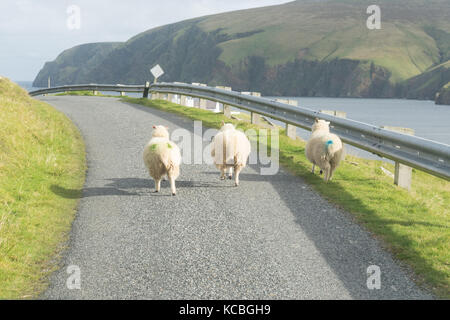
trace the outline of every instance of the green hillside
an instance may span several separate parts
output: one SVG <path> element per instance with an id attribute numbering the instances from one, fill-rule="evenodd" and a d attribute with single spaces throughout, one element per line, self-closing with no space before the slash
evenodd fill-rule
<path id="1" fill-rule="evenodd" d="M 450 81 L 450 60 L 438 65 L 431 68 L 425 72 L 406 81 L 402 88 L 403 92 L 403 96 L 413 99 L 420 99 L 425 98 L 434 99 L 438 91 L 446 84 Z"/>
<path id="2" fill-rule="evenodd" d="M 104 44 L 103 55 L 84 59 L 74 66 L 63 54 L 52 63 L 46 64 L 35 80 L 36 87 L 46 85 L 46 77 L 51 76 L 56 84 L 91 82 L 124 83 L 142 83 L 150 78 L 148 68 L 157 63 L 161 64 L 166 72 L 163 81 L 205 82 L 212 85 L 216 84 L 229 85 L 238 90 L 257 90 L 267 94 L 315 96 L 367 96 L 376 97 L 415 96 L 430 99 L 443 86 L 435 87 L 433 83 L 419 94 L 414 93 L 412 88 L 428 84 L 418 83 L 417 77 L 449 59 L 450 37 L 450 0 L 300 0 L 281 5 L 225 13 L 189 20 L 157 28 L 141 33 L 121 45 Z M 377 3 L 381 9 L 382 30 L 369 30 L 366 26 L 366 7 Z M 75 56 L 89 56 L 84 47 L 79 47 L 66 51 L 65 55 L 72 51 Z M 439 69 L 446 81 L 450 81 L 444 69 Z M 416 79 L 413 85 L 409 84 L 409 79 Z"/>
<path id="3" fill-rule="evenodd" d="M 298 57 L 311 60 L 353 59 L 358 60 L 370 60 L 380 66 L 388 68 L 396 79 L 405 79 L 418 74 L 440 61 L 439 51 L 434 40 L 423 29 L 422 24 L 442 19 L 444 30 L 449 30 L 449 25 L 444 22 L 449 16 L 449 1 L 374 1 L 337 0 L 333 1 L 296 1 L 285 5 L 213 16 L 199 24 L 204 30 L 211 31 L 222 28 L 222 33 L 234 34 L 245 31 L 260 30 L 265 31 L 246 38 L 224 42 L 220 46 L 223 50 L 220 59 L 231 65 L 251 55 L 265 56 L 269 65 L 277 64 L 292 60 Z M 382 29 L 375 31 L 366 28 L 366 8 L 372 4 L 380 5 L 382 16 Z M 447 11 L 438 9 L 447 7 Z"/>
<path id="4" fill-rule="evenodd" d="M 51 77 L 51 84 L 56 85 L 81 83 L 90 77 L 88 76 L 90 69 L 98 64 L 122 43 L 117 42 L 115 43 L 96 43 L 80 45 L 65 51 L 59 55 L 55 61 L 46 63 L 36 79 L 34 84 L 39 87 L 47 87 L 49 77 Z"/>

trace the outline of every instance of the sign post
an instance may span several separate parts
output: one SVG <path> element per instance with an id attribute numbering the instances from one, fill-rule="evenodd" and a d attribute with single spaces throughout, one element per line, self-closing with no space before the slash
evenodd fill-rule
<path id="1" fill-rule="evenodd" d="M 143 98 L 146 98 L 147 100 L 149 91 L 150 83 L 147 81 L 145 85 L 144 91 L 143 94 Z"/>

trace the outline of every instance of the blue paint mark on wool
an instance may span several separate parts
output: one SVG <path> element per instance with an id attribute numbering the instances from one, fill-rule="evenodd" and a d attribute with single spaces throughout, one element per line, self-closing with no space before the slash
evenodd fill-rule
<path id="1" fill-rule="evenodd" d="M 333 143 L 333 141 L 332 140 L 328 140 L 325 144 L 325 152 L 328 153 L 329 148 Z"/>

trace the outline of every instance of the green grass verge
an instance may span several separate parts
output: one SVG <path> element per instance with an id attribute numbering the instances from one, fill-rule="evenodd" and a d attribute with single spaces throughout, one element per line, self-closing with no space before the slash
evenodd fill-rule
<path id="1" fill-rule="evenodd" d="M 323 196 L 330 201 L 353 215 L 357 221 L 372 233 L 396 258 L 412 268 L 415 281 L 433 291 L 438 297 L 450 298 L 450 219 L 450 183 L 419 171 L 413 169 L 413 189 L 409 192 L 394 185 L 393 179 L 385 175 L 380 168 L 381 166 L 393 172 L 393 166 L 379 161 L 368 160 L 347 156 L 336 172 L 332 182 L 325 184 L 320 176 L 310 174 L 311 165 L 304 155 L 305 142 L 298 140 L 291 140 L 282 132 L 280 139 L 280 163 L 284 168 L 301 177 Z M 220 114 L 194 108 L 185 107 L 162 100 L 156 101 L 125 97 L 123 101 L 147 106 L 153 108 L 182 115 L 194 120 L 201 120 L 206 127 L 219 128 L 222 121 L 235 123 L 238 128 L 245 130 L 258 127 L 247 122 L 231 120 Z"/>
<path id="2" fill-rule="evenodd" d="M 45 289 L 47 276 L 56 268 L 56 260 L 70 229 L 74 217 L 79 194 L 73 194 L 67 198 L 61 197 L 51 191 L 52 185 L 58 185 L 70 190 L 80 190 L 83 186 L 85 174 L 85 154 L 83 141 L 77 129 L 66 116 L 44 103 L 30 98 L 26 91 L 10 81 L 0 77 L 0 299 L 19 299 L 34 298 Z"/>
<path id="3" fill-rule="evenodd" d="M 68 91 L 63 93 L 53 94 L 56 96 L 90 96 L 109 97 L 119 97 L 116 95 L 105 95 L 100 92 L 97 92 L 97 94 L 95 96 L 92 91 Z"/>

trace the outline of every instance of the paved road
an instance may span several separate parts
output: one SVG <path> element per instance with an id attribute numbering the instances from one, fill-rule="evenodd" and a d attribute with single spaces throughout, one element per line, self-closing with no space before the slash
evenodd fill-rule
<path id="1" fill-rule="evenodd" d="M 86 97 L 60 97 L 50 96 L 41 98 L 69 116 L 80 129 L 86 141 L 89 168 L 82 198 L 68 245 L 61 263 L 61 269 L 52 275 L 50 287 L 41 298 L 48 299 L 381 299 L 432 298 L 427 293 L 417 288 L 407 273 L 384 251 L 373 237 L 352 221 L 350 216 L 323 199 L 299 178 L 282 171 L 274 176 L 261 176 L 256 167 L 246 167 L 241 176 L 241 187 L 235 188 L 232 181 L 220 182 L 217 170 L 211 165 L 184 165 L 177 183 L 177 197 L 170 196 L 168 182 L 163 182 L 161 194 L 152 194 L 154 183 L 149 177 L 142 161 L 142 149 L 150 138 L 153 124 L 167 125 L 171 130 L 181 127 L 193 131 L 193 122 L 179 117 L 143 107 L 120 102 L 114 98 Z M 72 264 L 81 269 L 81 290 L 69 290 L 66 285 L 67 269 Z M 367 289 L 367 267 L 374 264 L 381 268 L 381 290 Z M 66 190 L 60 186 L 52 186 L 55 193 L 65 196 Z"/>

